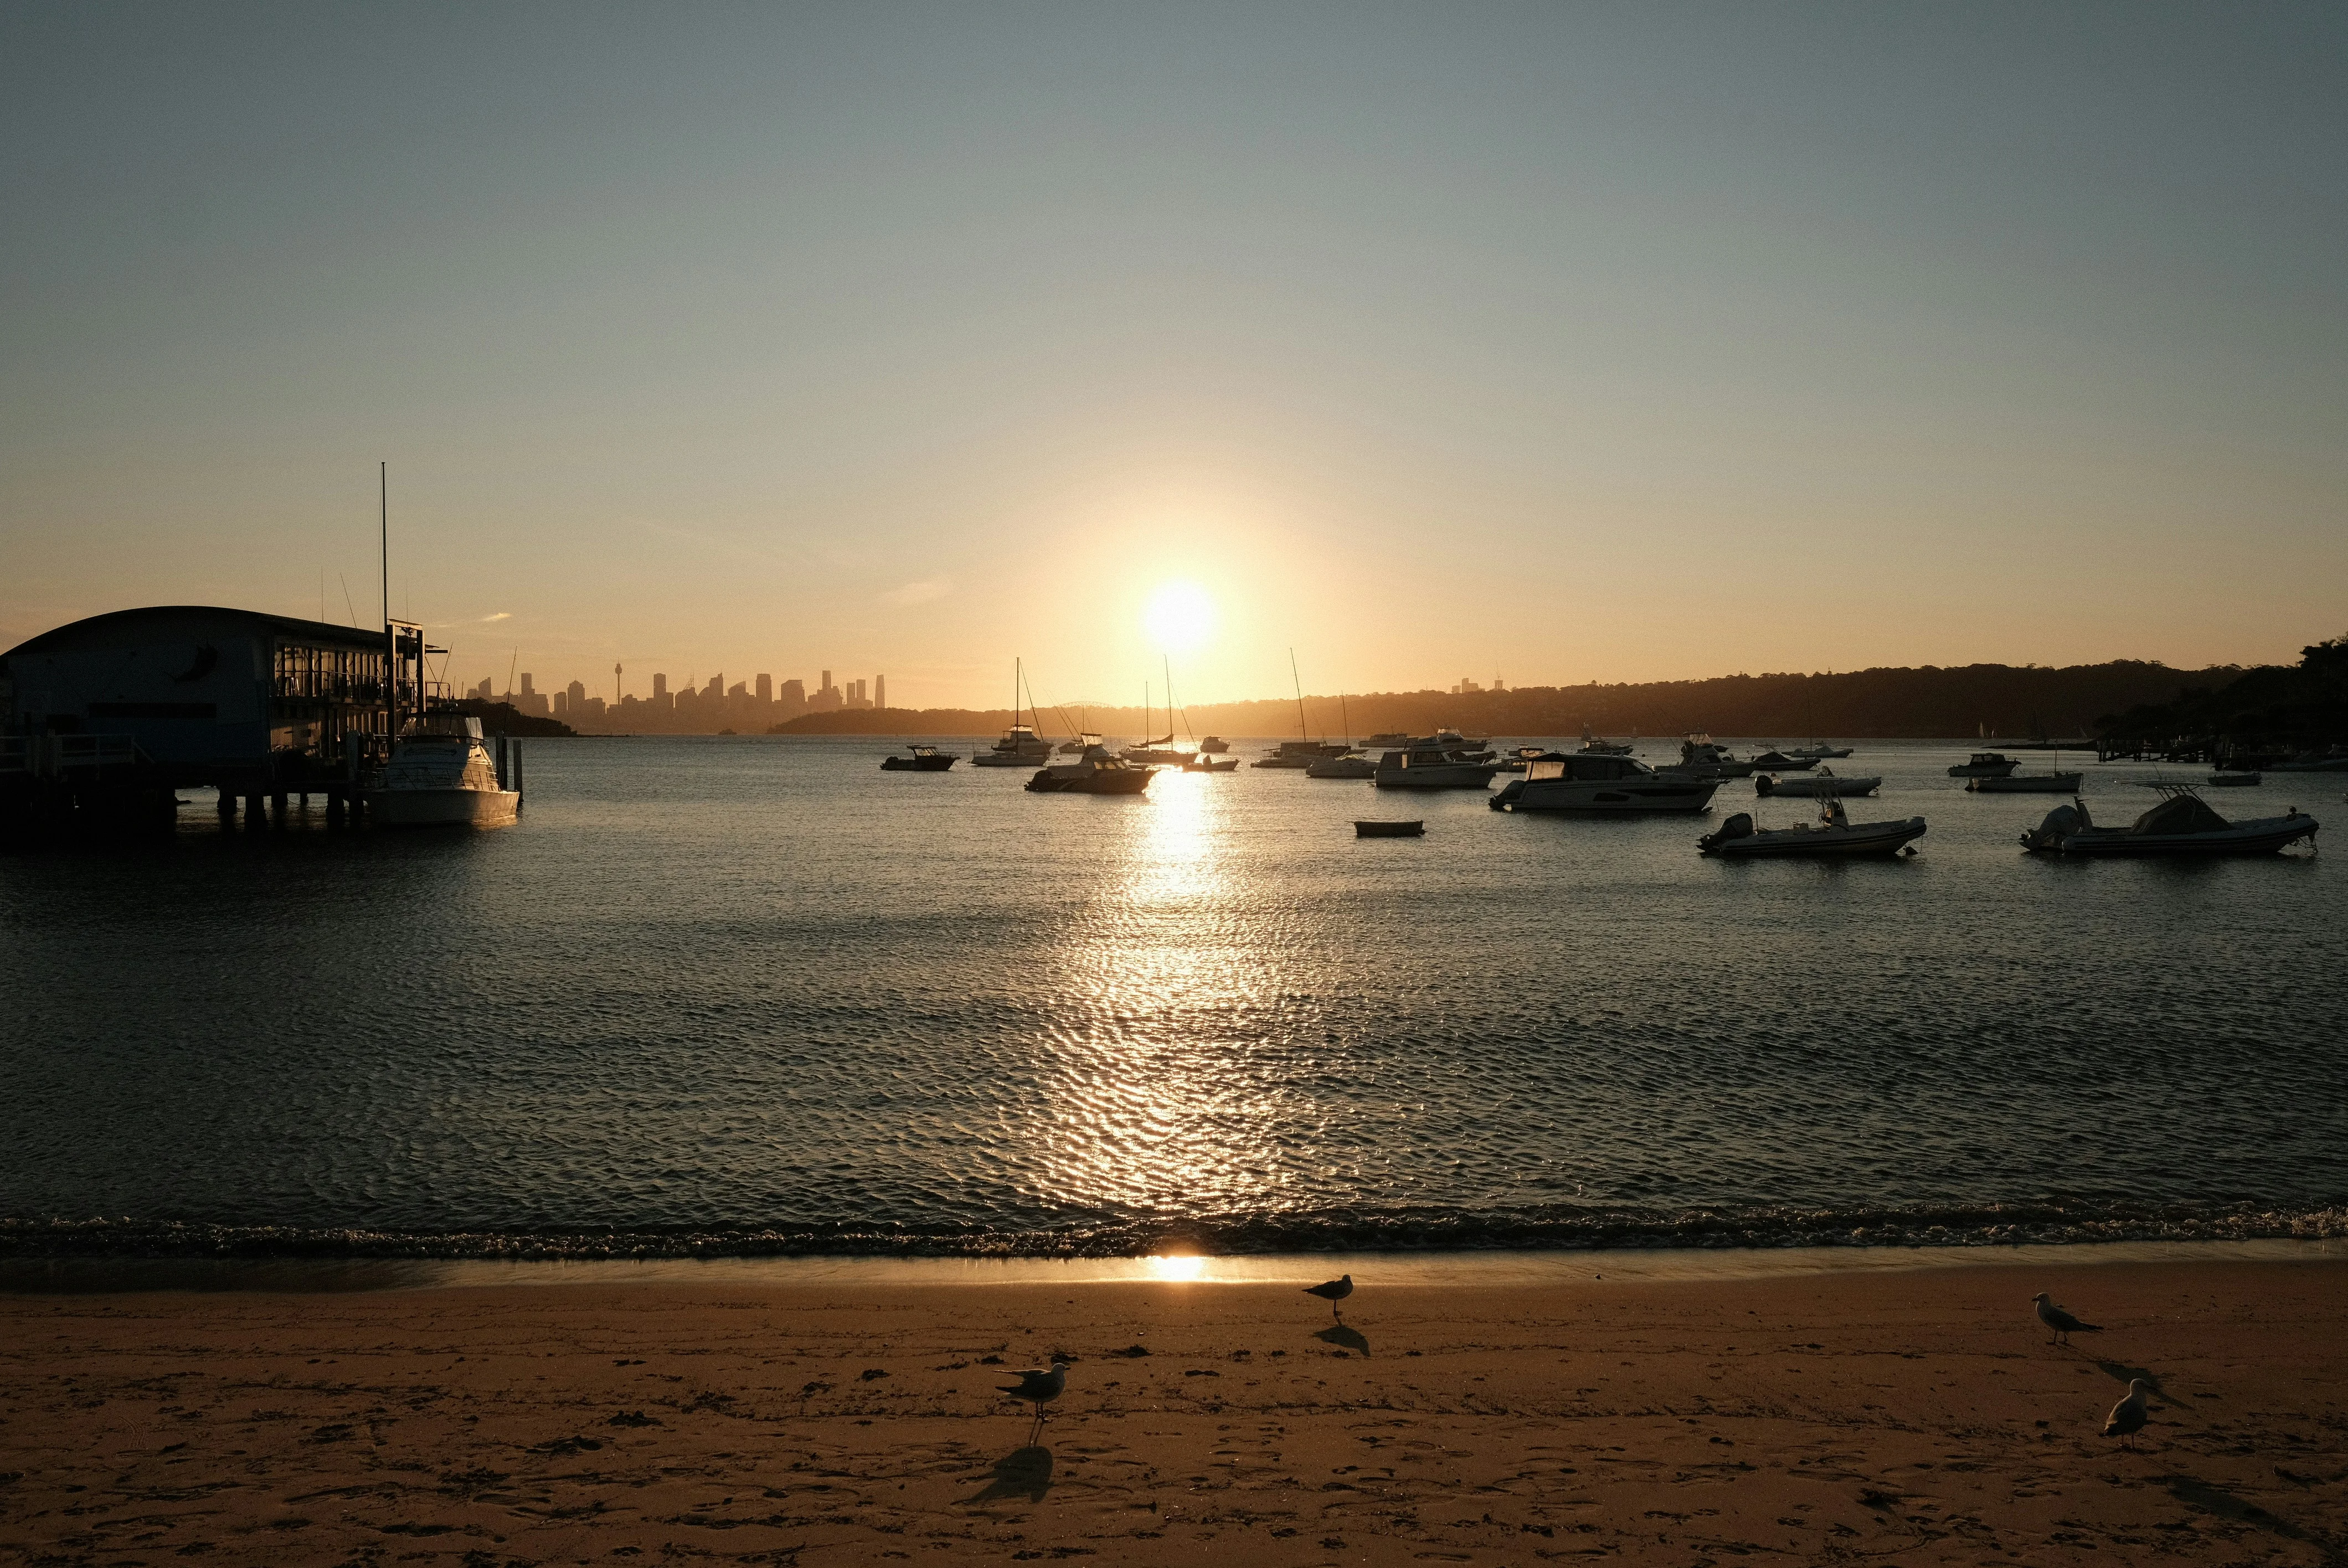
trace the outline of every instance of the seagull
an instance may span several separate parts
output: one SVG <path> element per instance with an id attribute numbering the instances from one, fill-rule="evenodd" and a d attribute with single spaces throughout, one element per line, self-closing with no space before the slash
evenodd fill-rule
<path id="1" fill-rule="evenodd" d="M 2127 1395 L 2114 1406 L 2102 1434 L 2107 1437 L 2116 1436 L 2122 1438 L 2124 1447 L 2133 1447 L 2126 1440 L 2146 1426 L 2147 1418 L 2146 1394 L 2150 1386 L 2144 1378 L 2131 1378 Z"/>
<path id="2" fill-rule="evenodd" d="M 1342 1320 L 1342 1313 L 1338 1311 L 1335 1304 L 1350 1296 L 1354 1287 L 1349 1273 L 1338 1279 L 1304 1288 L 1304 1292 L 1323 1298 L 1332 1304 L 1333 1318 Z"/>
<path id="3" fill-rule="evenodd" d="M 2034 1296 L 2037 1317 L 2054 1333 L 2055 1338 L 2050 1342 L 2067 1344 L 2069 1334 L 2075 1331 L 2101 1331 L 2101 1326 L 2082 1322 L 2067 1312 L 2052 1303 L 2047 1293 L 2042 1292 Z"/>
<path id="4" fill-rule="evenodd" d="M 1016 1384 L 998 1386 L 1001 1393 L 1009 1398 L 1033 1401 L 1035 1406 L 1035 1435 L 1039 1435 L 1045 1417 L 1045 1407 L 1063 1393 L 1070 1362 L 1056 1355 L 1048 1370 L 1025 1369 L 1016 1374 L 1020 1380 Z"/>

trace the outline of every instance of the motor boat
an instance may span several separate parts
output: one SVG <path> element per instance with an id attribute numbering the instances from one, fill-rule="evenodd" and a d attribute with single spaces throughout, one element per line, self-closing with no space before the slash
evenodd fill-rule
<path id="1" fill-rule="evenodd" d="M 1224 773 L 1236 771 L 1241 764 L 1238 758 L 1220 758 L 1206 753 L 1203 747 L 1199 752 L 1188 753 L 1179 766 L 1181 771 L 1190 773 Z"/>
<path id="2" fill-rule="evenodd" d="M 1828 745 L 1821 740 L 1813 740 L 1810 745 L 1792 750 L 1788 754 L 1797 758 L 1807 758 L 1822 761 L 1844 759 L 1853 755 L 1855 748 L 1847 746 L 1838 748 Z"/>
<path id="3" fill-rule="evenodd" d="M 1362 745 L 1366 749 L 1373 750 L 1395 749 L 1406 747 L 1409 744 L 1410 738 L 1407 734 L 1400 733 L 1382 733 L 1367 737 Z"/>
<path id="4" fill-rule="evenodd" d="M 1622 756 L 1631 755 L 1634 749 L 1632 743 L 1626 742 L 1615 742 L 1596 737 L 1586 724 L 1581 731 L 1580 750 L 1584 754 Z"/>
<path id="5" fill-rule="evenodd" d="M 1498 758 L 1498 772 L 1523 774 L 1531 762 L 1551 753 L 1546 748 L 1540 746 L 1521 746 Z M 1612 753 L 1588 753 L 1593 755 L 1605 755 L 1621 754 Z"/>
<path id="6" fill-rule="evenodd" d="M 1415 740 L 1406 749 L 1384 751 L 1372 774 L 1376 788 L 1425 790 L 1465 788 L 1488 789 L 1498 765 L 1488 753 L 1471 753 L 1455 745 L 1437 744 L 1437 736 Z"/>
<path id="7" fill-rule="evenodd" d="M 1276 748 L 1253 764 L 1254 767 L 1303 771 L 1308 769 L 1314 762 L 1346 754 L 1352 748 L 1342 744 L 1304 740 L 1284 741 Z"/>
<path id="8" fill-rule="evenodd" d="M 366 792 L 366 807 L 372 821 L 382 825 L 467 825 L 481 827 L 510 825 L 516 822 L 520 804 L 518 750 L 500 736 L 499 751 L 507 755 L 503 766 L 484 743 L 479 717 L 429 712 L 414 720 L 396 741 L 379 780 Z"/>
<path id="9" fill-rule="evenodd" d="M 1221 755 L 1230 750 L 1230 743 L 1221 737 L 1210 734 L 1199 742 L 1199 751 L 1210 755 Z"/>
<path id="10" fill-rule="evenodd" d="M 1104 747 L 1095 746 L 1076 763 L 1049 764 L 1035 771 L 1025 788 L 1034 793 L 1084 793 L 1100 794 L 1137 794 L 1145 791 L 1158 769 L 1150 765 L 1136 764 L 1109 753 Z"/>
<path id="11" fill-rule="evenodd" d="M 2213 773 L 2205 783 L 2209 787 L 2245 787 L 2257 786 L 2262 784 L 2262 775 L 2256 772 Z"/>
<path id="12" fill-rule="evenodd" d="M 955 753 L 942 752 L 931 745 L 911 745 L 907 755 L 891 755 L 883 758 L 880 765 L 883 771 L 943 772 L 948 770 L 957 759 Z"/>
<path id="13" fill-rule="evenodd" d="M 1951 766 L 1947 771 L 1951 778 L 2001 778 L 2012 774 L 2018 765 L 2018 761 L 1993 752 L 1978 752 L 1972 754 L 1967 762 Z"/>
<path id="14" fill-rule="evenodd" d="M 1305 770 L 1309 777 L 1320 779 L 1352 780 L 1375 778 L 1377 764 L 1366 757 L 1353 752 L 1336 756 L 1321 758 L 1308 764 Z"/>
<path id="15" fill-rule="evenodd" d="M 1755 772 L 1756 763 L 1737 760 L 1727 748 L 1715 743 L 1707 735 L 1695 734 L 1686 737 L 1682 744 L 1680 764 L 1669 771 L 1686 773 L 1715 779 L 1748 777 Z"/>
<path id="16" fill-rule="evenodd" d="M 1718 830 L 1697 840 L 1702 854 L 1726 858 L 1793 857 L 1850 857 L 1895 855 L 1927 831 L 1925 819 L 1920 816 L 1902 820 L 1851 824 L 1839 797 L 1825 801 L 1819 821 L 1785 829 L 1758 829 L 1750 815 L 1739 813 L 1727 819 Z"/>
<path id="17" fill-rule="evenodd" d="M 1972 793 L 2053 793 L 2077 795 L 2083 784 L 2084 772 L 2063 772 L 2058 770 L 2045 774 L 2010 774 L 1999 776 L 1976 776 L 1969 778 L 1965 788 Z"/>
<path id="18" fill-rule="evenodd" d="M 1708 806 L 1720 781 L 1686 773 L 1657 771 L 1632 758 L 1584 753 L 1566 753 L 1551 752 L 1529 760 L 1524 778 L 1512 781 L 1488 803 L 1494 810 L 1613 813 L 1699 812 Z"/>
<path id="19" fill-rule="evenodd" d="M 1059 743 L 1056 748 L 1056 754 L 1066 756 L 1081 756 L 1090 748 L 1103 743 L 1102 737 L 1097 733 L 1086 732 Z"/>
<path id="20" fill-rule="evenodd" d="M 1424 836 L 1424 820 L 1403 821 L 1391 820 L 1355 820 L 1356 837 L 1410 837 Z"/>
<path id="21" fill-rule="evenodd" d="M 1756 795 L 1818 798 L 1837 797 L 1862 797 L 1873 794 L 1881 785 L 1881 776 L 1846 776 L 1835 774 L 1830 767 L 1819 766 L 1813 775 L 1785 778 L 1771 774 L 1755 775 Z"/>
<path id="22" fill-rule="evenodd" d="M 973 765 L 983 767 L 1030 767 L 1050 761 L 1052 745 L 1037 734 L 1031 725 L 1014 723 L 989 750 L 973 753 Z"/>
<path id="23" fill-rule="evenodd" d="M 2202 856 L 2270 854 L 2302 838 L 2312 841 L 2321 825 L 2292 808 L 2284 815 L 2234 823 L 2221 817 L 2187 784 L 2156 784 L 2163 798 L 2125 828 L 2096 827 L 2083 799 L 2053 810 L 2037 829 L 2022 836 L 2023 845 L 2033 852 L 2108 856 Z"/>
<path id="24" fill-rule="evenodd" d="M 1789 753 L 1773 749 L 1754 758 L 1751 765 L 1755 772 L 1767 771 L 1772 772 L 1803 771 L 1815 767 L 1819 760 L 1817 756 L 1799 753 Z"/>

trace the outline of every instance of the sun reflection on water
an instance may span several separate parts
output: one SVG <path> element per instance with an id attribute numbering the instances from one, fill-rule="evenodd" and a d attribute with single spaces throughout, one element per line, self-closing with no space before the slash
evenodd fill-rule
<path id="1" fill-rule="evenodd" d="M 1194 1282 L 1205 1277 L 1207 1261 L 1205 1257 L 1194 1255 L 1152 1255 L 1145 1260 L 1148 1268 L 1148 1277 L 1154 1280 L 1172 1282 Z"/>

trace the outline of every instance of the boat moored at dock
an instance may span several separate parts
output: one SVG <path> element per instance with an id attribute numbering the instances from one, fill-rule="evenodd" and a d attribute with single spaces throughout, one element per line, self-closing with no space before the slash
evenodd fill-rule
<path id="1" fill-rule="evenodd" d="M 396 740 L 380 778 L 366 793 L 366 805 L 373 821 L 386 826 L 459 825 L 487 827 L 510 825 L 516 822 L 522 796 L 519 787 L 507 789 L 508 774 L 519 773 L 518 760 L 501 767 L 484 743 L 479 718 L 436 712 L 417 717 Z"/>

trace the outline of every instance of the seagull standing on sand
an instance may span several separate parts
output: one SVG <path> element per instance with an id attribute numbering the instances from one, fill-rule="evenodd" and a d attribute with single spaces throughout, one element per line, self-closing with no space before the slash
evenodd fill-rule
<path id="1" fill-rule="evenodd" d="M 1048 1371 L 1031 1369 L 1019 1372 L 1017 1384 L 998 1386 L 1001 1393 L 1013 1399 L 1034 1401 L 1035 1407 L 1035 1424 L 1030 1441 L 1039 1435 L 1045 1418 L 1045 1406 L 1058 1398 L 1065 1389 L 1066 1376 L 1071 1363 L 1056 1355 Z"/>
<path id="2" fill-rule="evenodd" d="M 1337 1303 L 1350 1296 L 1354 1287 L 1349 1273 L 1338 1279 L 1304 1288 L 1304 1292 L 1323 1298 L 1331 1303 L 1333 1318 L 1342 1321 L 1342 1314 L 1336 1307 Z"/>
<path id="3" fill-rule="evenodd" d="M 2117 1436 L 2123 1440 L 2123 1446 L 2132 1448 L 2127 1440 L 2147 1424 L 2147 1413 L 2146 1395 L 2150 1386 L 2144 1378 L 2131 1378 L 2128 1394 L 2115 1405 L 2103 1430 L 2105 1437 Z"/>
<path id="4" fill-rule="evenodd" d="M 2048 1293 L 2041 1292 L 2033 1296 L 2038 1318 L 2055 1334 L 2052 1343 L 2067 1344 L 2069 1334 L 2075 1331 L 2101 1331 L 2101 1326 L 2083 1322 L 2051 1302 Z"/>

